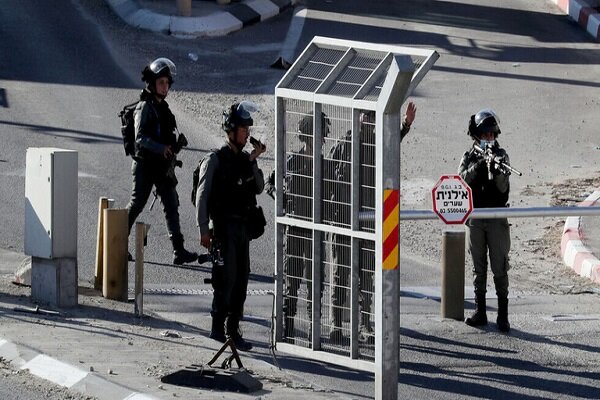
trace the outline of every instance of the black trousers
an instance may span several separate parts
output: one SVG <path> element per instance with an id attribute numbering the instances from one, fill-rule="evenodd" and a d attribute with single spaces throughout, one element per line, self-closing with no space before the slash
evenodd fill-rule
<path id="1" fill-rule="evenodd" d="M 249 247 L 249 241 L 246 224 L 243 220 L 233 220 L 220 223 L 216 222 L 214 232 L 216 244 L 220 249 L 223 265 L 213 264 L 212 279 L 212 284 L 214 291 L 211 314 L 213 318 L 225 320 L 226 316 L 230 319 L 239 321 L 242 317 L 246 295 L 250 270 Z"/>
<path id="2" fill-rule="evenodd" d="M 147 162 L 134 160 L 132 164 L 132 172 L 133 178 L 132 191 L 129 203 L 127 206 L 128 214 L 129 232 L 137 218 L 144 209 L 154 186 L 162 204 L 165 216 L 168 233 L 172 240 L 176 241 L 182 238 L 178 209 L 179 205 L 179 201 L 178 194 L 175 187 L 170 180 L 166 178 L 165 174 Z"/>

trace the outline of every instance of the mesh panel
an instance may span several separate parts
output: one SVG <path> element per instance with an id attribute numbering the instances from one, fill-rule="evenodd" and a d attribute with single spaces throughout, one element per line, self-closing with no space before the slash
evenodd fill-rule
<path id="1" fill-rule="evenodd" d="M 295 100 L 285 100 L 286 154 L 286 162 L 284 176 L 284 186 L 283 191 L 284 199 L 284 211 L 286 216 L 306 220 L 312 220 L 313 204 L 313 127 L 312 106 L 310 102 Z"/>
<path id="2" fill-rule="evenodd" d="M 359 334 L 358 338 L 359 346 L 359 355 L 361 359 L 374 360 L 375 327 L 374 303 L 373 305 L 375 289 L 374 285 L 375 281 L 375 241 L 361 240 L 359 246 L 359 277 L 360 281 L 359 286 L 359 297 L 360 305 L 359 310 L 360 314 L 359 319 Z"/>
<path id="3" fill-rule="evenodd" d="M 382 52 L 358 52 L 350 62 L 340 73 L 331 87 L 327 92 L 330 94 L 346 97 L 353 97 L 364 84 L 379 64 L 387 54 Z"/>
<path id="4" fill-rule="evenodd" d="M 323 148 L 322 201 L 323 222 L 347 228 L 351 228 L 351 193 L 352 137 L 351 133 L 352 123 L 351 117 L 352 113 L 351 109 L 337 106 L 324 105 L 323 110 L 330 120 L 329 132 L 324 138 Z"/>
<path id="5" fill-rule="evenodd" d="M 350 350 L 350 328 L 349 324 L 350 308 L 349 300 L 350 290 L 351 256 L 351 237 L 337 234 L 328 234 L 322 245 L 322 252 L 323 256 L 322 267 L 324 271 L 324 291 L 327 295 L 322 298 L 322 313 L 321 324 L 322 328 L 321 345 L 323 349 L 331 352 L 348 355 Z"/>
<path id="6" fill-rule="evenodd" d="M 291 226 L 286 229 L 284 248 L 283 274 L 284 290 L 284 303 L 283 307 L 284 317 L 284 340 L 305 347 L 310 347 L 310 335 L 312 300 L 312 269 L 313 239 L 311 230 Z"/>
<path id="7" fill-rule="evenodd" d="M 359 212 L 375 212 L 375 174 L 376 170 L 375 163 L 375 113 L 368 111 L 361 111 L 362 116 L 360 126 L 360 179 L 359 186 L 360 208 Z M 366 221 L 362 220 L 359 224 L 361 230 L 375 232 L 375 220 Z"/>
<path id="8" fill-rule="evenodd" d="M 289 88 L 303 91 L 312 92 L 316 91 L 316 90 L 333 68 L 339 61 L 345 53 L 345 50 L 341 50 L 318 48 L 307 63 L 301 67 L 296 77 L 290 83 Z"/>

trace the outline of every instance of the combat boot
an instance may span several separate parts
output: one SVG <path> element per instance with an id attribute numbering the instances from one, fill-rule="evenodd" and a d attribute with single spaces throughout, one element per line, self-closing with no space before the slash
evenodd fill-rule
<path id="1" fill-rule="evenodd" d="M 486 299 L 485 294 L 477 294 L 475 299 L 476 307 L 475 313 L 470 317 L 465 320 L 465 322 L 467 325 L 475 327 L 487 325 L 488 321 L 486 313 Z"/>
<path id="2" fill-rule="evenodd" d="M 173 247 L 173 264 L 180 265 L 187 263 L 196 262 L 198 259 L 198 254 L 194 252 L 187 251 L 184 247 L 184 240 L 182 235 L 172 235 L 171 239 Z"/>
<path id="3" fill-rule="evenodd" d="M 198 254 L 194 252 L 190 252 L 185 249 L 186 248 L 180 248 L 182 249 L 174 250 L 173 253 L 173 264 L 180 265 L 197 261 L 198 259 Z"/>
<path id="4" fill-rule="evenodd" d="M 235 317 L 229 316 L 227 320 L 227 336 L 233 339 L 236 349 L 243 351 L 248 351 L 252 349 L 252 345 L 249 341 L 244 340 L 240 332 L 239 325 L 239 319 Z"/>
<path id="5" fill-rule="evenodd" d="M 506 333 L 510 332 L 510 324 L 508 320 L 508 297 L 498 297 L 498 313 L 496 323 L 497 321 L 497 326 L 499 331 Z"/>

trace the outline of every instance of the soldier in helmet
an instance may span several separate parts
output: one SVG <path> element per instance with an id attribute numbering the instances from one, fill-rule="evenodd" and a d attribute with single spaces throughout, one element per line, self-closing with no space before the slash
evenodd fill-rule
<path id="1" fill-rule="evenodd" d="M 307 296 L 306 303 L 308 320 L 312 321 L 312 301 L 313 297 L 312 284 L 312 233 L 306 229 L 294 226 L 288 226 L 285 236 L 285 247 L 284 270 L 286 275 L 285 290 L 285 296 L 283 308 L 285 337 L 290 341 L 294 340 L 295 317 L 297 313 L 298 291 L 302 282 L 306 281 Z M 314 155 L 313 146 L 314 141 L 313 128 L 313 115 L 309 114 L 302 117 L 297 124 L 297 136 L 302 148 L 288 156 L 286 163 L 286 178 L 284 184 L 284 206 L 286 216 L 302 219 L 310 218 L 313 212 L 311 199 L 313 195 L 312 179 L 313 173 L 313 159 Z M 329 121 L 323 112 L 321 118 L 323 132 L 325 136 Z M 324 282 L 324 270 L 321 268 L 321 282 Z"/>
<path id="2" fill-rule="evenodd" d="M 178 265 L 195 261 L 199 257 L 196 253 L 187 251 L 184 247 L 184 240 L 181 230 L 178 210 L 179 204 L 179 198 L 176 189 L 177 182 L 172 171 L 172 162 L 180 146 L 176 132 L 176 121 L 165 99 L 173 82 L 173 77 L 176 73 L 176 65 L 167 58 L 158 58 L 144 68 L 142 72 L 142 79 L 147 85 L 140 95 L 140 100 L 134 112 L 135 132 L 135 151 L 132 164 L 133 183 L 131 196 L 127 207 L 129 231 L 146 204 L 153 188 L 156 187 L 156 193 L 162 202 L 168 231 L 173 247 L 173 263 Z"/>
<path id="3" fill-rule="evenodd" d="M 324 159 L 324 177 L 328 182 L 325 186 L 324 192 L 328 201 L 324 209 L 324 216 L 334 225 L 339 223 L 349 225 L 350 219 L 350 207 L 343 203 L 349 203 L 351 198 L 350 185 L 351 181 L 352 139 L 352 132 L 348 131 L 343 138 L 338 140 Z M 345 341 L 347 337 L 343 334 L 342 321 L 345 304 L 349 294 L 351 261 L 351 242 L 350 237 L 333 233 L 331 238 L 333 262 L 334 266 L 333 277 L 332 303 L 333 307 L 332 329 L 330 333 L 330 340 L 338 344 Z M 371 312 L 374 271 L 368 270 L 368 266 L 361 266 L 359 273 L 360 279 L 360 303 L 359 342 L 374 345 L 374 336 L 371 326 Z M 365 111 L 360 114 L 360 143 L 364 144 L 368 143 L 374 145 L 375 125 L 375 111 Z M 363 180 L 375 182 L 375 155 L 374 151 L 361 150 L 360 165 L 371 167 L 363 170 Z M 407 102 L 405 113 L 400 126 L 400 141 L 407 135 L 416 116 L 417 106 L 412 102 Z M 367 241 L 360 241 L 360 247 L 369 248 L 373 245 Z"/>
<path id="4" fill-rule="evenodd" d="M 249 246 L 250 239 L 248 226 L 250 209 L 256 205 L 256 195 L 262 193 L 264 186 L 263 173 L 257 163 L 257 159 L 267 148 L 259 142 L 252 144 L 253 150 L 249 153 L 243 150 L 250 136 L 249 129 L 253 124 L 252 113 L 258 110 L 254 103 L 246 101 L 234 104 L 224 112 L 222 128 L 227 134 L 226 143 L 219 149 L 211 153 L 201 162 L 196 197 L 196 218 L 199 231 L 201 245 L 214 252 L 217 248 L 222 260 L 213 260 L 212 283 L 214 290 L 211 314 L 212 322 L 210 337 L 220 342 L 225 342 L 227 337 L 231 338 L 238 349 L 246 351 L 252 349 L 252 344 L 243 339 L 239 326 L 245 302 L 250 269 Z"/>
<path id="5" fill-rule="evenodd" d="M 472 258 L 476 309 L 474 314 L 464 321 L 471 326 L 483 326 L 487 324 L 486 304 L 487 266 L 489 259 L 498 300 L 497 328 L 502 332 L 509 332 L 510 326 L 508 319 L 508 281 L 510 238 L 509 222 L 505 217 L 498 219 L 469 219 L 466 224 L 467 232 L 468 250 Z M 498 143 L 497 138 L 500 133 L 499 118 L 492 109 L 483 109 L 469 118 L 468 135 L 473 139 L 473 145 L 462 157 L 458 171 L 460 175 L 472 189 L 474 208 L 507 207 L 510 187 L 508 173 L 502 171 L 484 155 L 474 149 L 476 145 L 485 150 L 489 148 L 494 156 L 500 157 L 505 163 L 509 164 L 508 154 Z"/>

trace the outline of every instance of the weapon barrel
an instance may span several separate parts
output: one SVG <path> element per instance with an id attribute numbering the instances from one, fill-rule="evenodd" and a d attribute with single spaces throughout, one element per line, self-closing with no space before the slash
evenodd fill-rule
<path id="1" fill-rule="evenodd" d="M 513 173 L 517 174 L 518 176 L 522 176 L 522 172 L 519 171 L 508 164 L 502 161 L 503 160 L 499 157 L 495 156 L 496 157 L 492 157 L 493 162 L 501 167 L 509 170 Z M 477 153 L 485 157 L 488 153 L 486 150 L 482 149 L 479 145 L 475 144 L 474 143 L 474 148 Z M 491 151 L 490 154 L 491 156 Z"/>
<path id="2" fill-rule="evenodd" d="M 507 164 L 502 163 L 503 166 L 507 168 L 512 172 L 518 175 L 518 176 L 522 176 L 522 172 L 519 171 L 511 166 Z"/>

